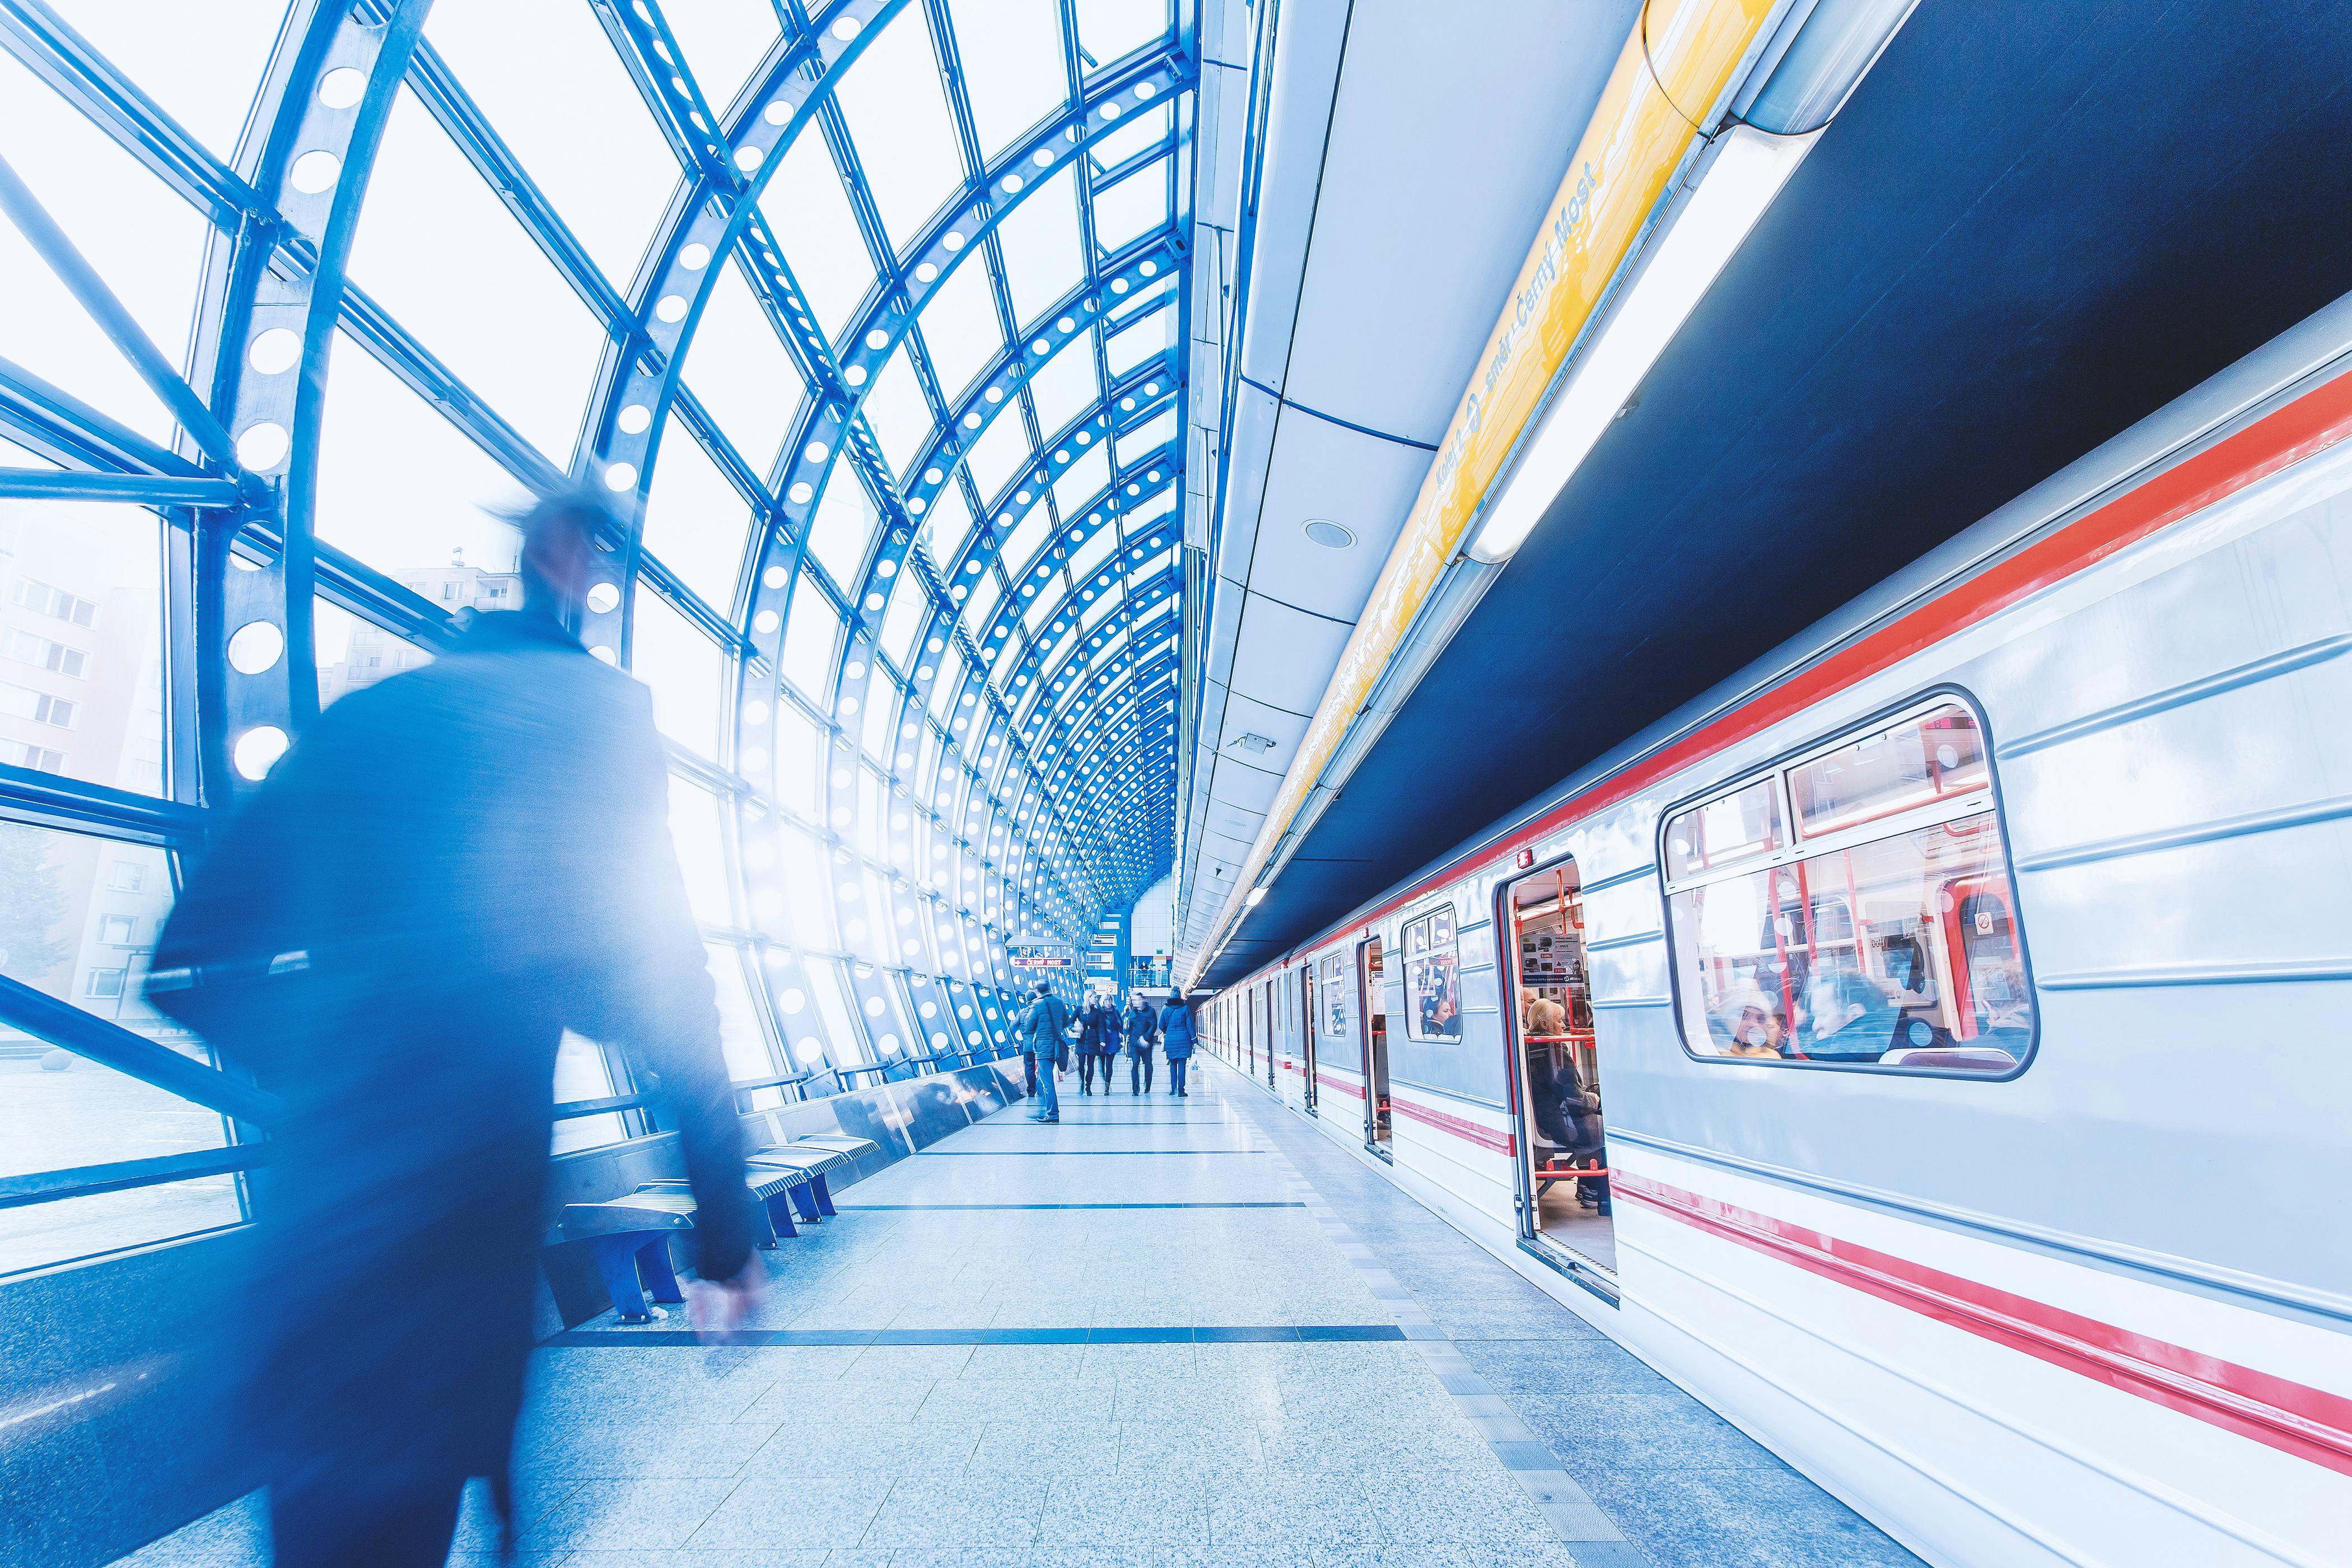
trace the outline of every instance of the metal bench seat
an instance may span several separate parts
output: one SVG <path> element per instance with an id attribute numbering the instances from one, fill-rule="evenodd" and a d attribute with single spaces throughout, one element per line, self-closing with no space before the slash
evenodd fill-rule
<path id="1" fill-rule="evenodd" d="M 587 1241 L 622 1322 L 646 1323 L 660 1314 L 647 1302 L 681 1303 L 684 1297 L 668 1255 L 668 1238 L 672 1233 L 694 1229 L 697 1205 L 689 1194 L 644 1189 L 626 1197 L 602 1202 L 564 1205 L 549 1234 L 548 1245 Z"/>
<path id="2" fill-rule="evenodd" d="M 833 1172 L 850 1166 L 854 1156 L 848 1152 L 811 1140 L 795 1140 L 791 1142 L 757 1148 L 746 1156 L 746 1163 L 754 1170 L 790 1171 L 802 1177 L 810 1204 L 803 1205 L 803 1213 L 810 1220 L 836 1214 L 830 1194 L 828 1177 Z"/>

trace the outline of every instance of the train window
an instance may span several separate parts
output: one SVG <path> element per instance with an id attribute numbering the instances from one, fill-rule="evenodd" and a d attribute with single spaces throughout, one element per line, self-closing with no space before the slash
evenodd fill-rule
<path id="1" fill-rule="evenodd" d="M 1987 763 L 1975 717 L 1958 703 L 1944 703 L 1930 711 L 1843 744 L 1789 770 L 1789 787 L 1800 834 L 1811 839 L 1944 800 L 1983 791 L 1988 785 Z"/>
<path id="2" fill-rule="evenodd" d="M 1349 1037 L 1349 1024 L 1352 988 L 1347 983 L 1345 953 L 1334 952 L 1320 959 L 1316 994 L 1319 1001 L 1319 1022 L 1323 1032 L 1332 1038 L 1343 1040 Z"/>
<path id="3" fill-rule="evenodd" d="M 1444 906 L 1404 925 L 1402 931 L 1407 1030 L 1414 1038 L 1458 1042 L 1461 1037 L 1457 942 L 1454 911 Z"/>
<path id="4" fill-rule="evenodd" d="M 1671 816 L 1665 827 L 1666 878 L 1673 880 L 1753 859 L 1782 848 L 1784 841 L 1778 784 L 1774 779 L 1766 778 Z"/>
<path id="5" fill-rule="evenodd" d="M 1980 725 L 1969 708 L 1948 698 L 1807 752 L 1765 779 L 1667 817 L 1663 847 L 1677 1006 L 1686 1047 L 1697 1056 L 1949 1071 L 2010 1072 L 2024 1061 L 2035 1035 L 2035 1010 Z M 1718 852 L 1717 820 L 1743 837 L 1736 856 Z M 1796 847 L 1758 830 L 1783 820 L 1798 825 Z"/>

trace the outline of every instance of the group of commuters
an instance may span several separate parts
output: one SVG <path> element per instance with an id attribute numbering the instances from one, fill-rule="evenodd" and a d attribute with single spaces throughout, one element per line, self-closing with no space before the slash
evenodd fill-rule
<path id="1" fill-rule="evenodd" d="M 1187 1097 L 1186 1070 L 1197 1040 L 1192 1009 L 1173 993 L 1157 1010 L 1140 993 L 1132 994 L 1123 1014 L 1106 993 L 1095 993 L 1075 1019 L 1046 981 L 1040 981 L 1019 1025 L 1026 1084 L 1034 1104 L 1029 1120 L 1054 1122 L 1059 1120 L 1058 1075 L 1067 1070 L 1075 1053 L 1084 1095 L 1092 1096 L 1098 1069 L 1104 1095 L 1112 1092 L 1114 1062 L 1123 1044 L 1130 1059 L 1130 1095 L 1151 1092 L 1155 1047 L 1164 1051 L 1169 1063 L 1171 1097 Z"/>

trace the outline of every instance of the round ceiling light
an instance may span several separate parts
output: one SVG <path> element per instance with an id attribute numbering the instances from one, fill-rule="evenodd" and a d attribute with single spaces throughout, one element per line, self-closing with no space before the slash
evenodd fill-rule
<path id="1" fill-rule="evenodd" d="M 1318 518 L 1307 520 L 1304 525 L 1304 531 L 1308 540 L 1318 545 L 1333 549 L 1346 549 L 1355 543 L 1355 537 L 1351 531 L 1333 521 Z"/>

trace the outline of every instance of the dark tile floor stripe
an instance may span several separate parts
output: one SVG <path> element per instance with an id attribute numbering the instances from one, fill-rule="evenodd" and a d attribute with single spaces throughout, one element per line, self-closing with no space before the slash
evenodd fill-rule
<path id="1" fill-rule="evenodd" d="M 1012 1157 L 1126 1157 L 1177 1155 L 1265 1155 L 1271 1151 L 1253 1149 L 1123 1150 L 1035 1150 L 957 1151 L 932 1149 L 919 1152 L 919 1157 L 930 1158 L 951 1157 L 985 1158 Z"/>
<path id="2" fill-rule="evenodd" d="M 1047 1344 L 1129 1345 L 1239 1342 L 1358 1342 L 1402 1341 L 1405 1336 L 1395 1324 L 1309 1324 L 1306 1325 L 1181 1326 L 947 1330 L 756 1330 L 739 1332 L 729 1342 L 747 1346 L 961 1346 Z M 690 1346 L 700 1342 L 690 1330 L 572 1330 L 545 1342 L 557 1348 L 662 1347 Z"/>
<path id="3" fill-rule="evenodd" d="M 959 1211 L 1223 1209 L 1303 1208 L 1305 1204 L 1294 1201 L 1239 1201 L 1232 1202 L 1194 1202 L 980 1204 L 838 1204 L 840 1211 L 919 1211 L 938 1210 Z"/>

